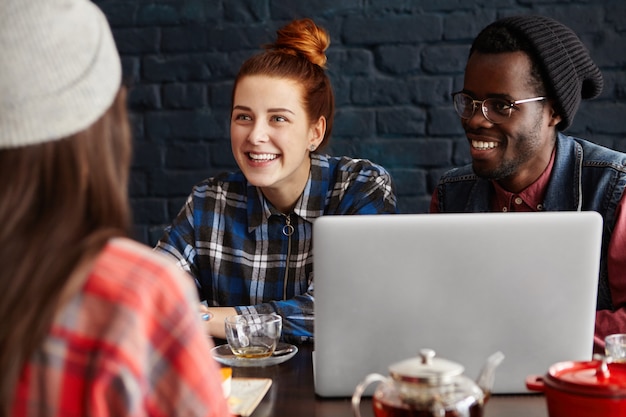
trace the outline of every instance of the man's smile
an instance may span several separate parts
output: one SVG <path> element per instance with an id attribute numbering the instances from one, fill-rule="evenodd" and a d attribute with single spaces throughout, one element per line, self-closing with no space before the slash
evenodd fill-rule
<path id="1" fill-rule="evenodd" d="M 471 145 L 474 149 L 481 150 L 486 150 L 493 149 L 499 146 L 499 143 L 497 142 L 480 141 L 476 140 L 471 140 Z"/>

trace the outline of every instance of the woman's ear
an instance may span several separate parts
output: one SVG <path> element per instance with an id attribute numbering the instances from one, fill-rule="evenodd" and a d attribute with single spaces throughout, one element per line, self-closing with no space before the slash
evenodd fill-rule
<path id="1" fill-rule="evenodd" d="M 311 125 L 309 141 L 309 149 L 312 151 L 316 149 L 320 144 L 323 141 L 326 130 L 326 120 L 324 116 L 320 116 L 320 118 L 315 123 Z"/>

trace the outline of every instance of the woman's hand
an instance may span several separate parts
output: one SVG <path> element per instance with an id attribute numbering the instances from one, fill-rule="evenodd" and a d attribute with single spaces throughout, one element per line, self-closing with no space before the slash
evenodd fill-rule
<path id="1" fill-rule="evenodd" d="M 236 309 L 232 307 L 208 307 L 200 303 L 199 308 L 199 313 L 203 319 L 203 324 L 208 335 L 215 338 L 226 339 L 224 324 L 225 318 L 231 315 L 236 315 L 237 313 Z M 208 318 L 204 315 L 210 316 Z"/>

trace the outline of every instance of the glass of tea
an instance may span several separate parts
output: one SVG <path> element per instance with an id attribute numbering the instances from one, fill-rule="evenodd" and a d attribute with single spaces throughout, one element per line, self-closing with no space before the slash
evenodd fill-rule
<path id="1" fill-rule="evenodd" d="M 280 338 L 282 330 L 282 317 L 275 314 L 244 314 L 230 316 L 225 319 L 225 328 L 226 338 L 229 346 L 234 355 L 239 358 L 252 359 L 264 358 L 272 355 Z"/>
<path id="2" fill-rule="evenodd" d="M 605 337 L 605 355 L 612 360 L 610 362 L 626 362 L 626 334 L 613 334 Z"/>

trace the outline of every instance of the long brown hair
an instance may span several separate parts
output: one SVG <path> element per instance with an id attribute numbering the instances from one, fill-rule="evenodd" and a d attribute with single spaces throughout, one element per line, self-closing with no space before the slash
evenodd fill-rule
<path id="1" fill-rule="evenodd" d="M 18 148 L 0 150 L 0 259 L 2 263 L 0 270 L 0 366 L 2 372 L 2 384 L 0 400 L 0 414 L 9 416 L 13 400 L 14 388 L 24 365 L 45 339 L 60 303 L 61 296 L 78 269 L 91 261 L 112 236 L 128 236 L 131 221 L 127 193 L 127 184 L 131 154 L 131 141 L 126 109 L 126 90 L 121 88 L 112 105 L 102 117 L 87 129 L 64 139 Z"/>
<path id="2" fill-rule="evenodd" d="M 277 42 L 265 46 L 265 51 L 248 59 L 241 67 L 235 81 L 232 98 L 234 103 L 234 96 L 239 80 L 245 76 L 260 75 L 294 80 L 302 86 L 304 106 L 310 121 L 315 122 L 323 115 L 326 120 L 326 131 L 323 139 L 318 148 L 322 148 L 328 143 L 333 126 L 335 105 L 334 95 L 330 80 L 325 71 L 327 59 L 325 53 L 330 43 L 330 38 L 326 30 L 318 26 L 310 19 L 300 19 L 292 22 L 277 31 Z"/>

